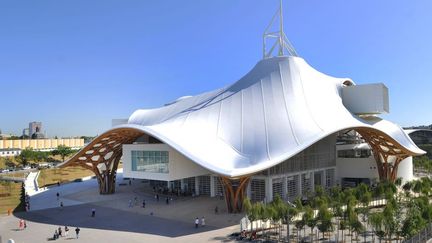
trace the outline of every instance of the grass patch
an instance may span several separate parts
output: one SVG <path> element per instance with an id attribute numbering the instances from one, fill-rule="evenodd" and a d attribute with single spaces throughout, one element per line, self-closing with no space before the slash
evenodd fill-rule
<path id="1" fill-rule="evenodd" d="M 9 182 L 11 183 L 6 185 L 4 183 L 0 184 L 0 216 L 8 215 L 7 214 L 8 209 L 10 209 L 16 212 L 17 211 L 22 211 L 22 208 L 20 204 L 21 203 L 22 183 Z"/>
<path id="2" fill-rule="evenodd" d="M 41 170 L 41 172 L 38 178 L 38 181 L 39 187 L 43 187 L 53 185 L 59 182 L 61 183 L 73 181 L 80 178 L 88 176 L 92 176 L 95 174 L 91 171 L 80 167 L 67 167 L 65 168 L 57 168 L 45 169 Z"/>

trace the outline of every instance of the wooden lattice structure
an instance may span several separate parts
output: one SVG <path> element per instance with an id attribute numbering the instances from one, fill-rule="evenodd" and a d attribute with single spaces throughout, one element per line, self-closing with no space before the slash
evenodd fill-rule
<path id="1" fill-rule="evenodd" d="M 236 179 L 232 179 L 225 177 L 221 177 L 221 180 L 224 187 L 225 197 L 228 212 L 231 213 L 238 213 L 242 211 L 243 202 L 246 194 L 246 189 L 248 184 L 250 180 L 250 176 L 246 176 Z"/>
<path id="2" fill-rule="evenodd" d="M 99 192 L 102 194 L 111 194 L 115 192 L 115 181 L 118 164 L 122 155 L 122 144 L 129 144 L 133 142 L 139 137 L 143 135 L 143 132 L 135 129 L 127 128 L 117 128 L 119 129 L 114 129 L 107 132 L 98 137 L 83 149 L 81 150 L 66 162 L 61 165 L 61 167 L 70 166 L 81 166 L 94 172 L 96 176 L 99 186 Z"/>
<path id="3" fill-rule="evenodd" d="M 368 129 L 364 128 L 358 128 L 354 130 L 356 130 L 366 141 L 370 146 L 373 152 L 374 157 L 376 161 L 380 180 L 386 180 L 394 182 L 396 179 L 398 167 L 401 161 L 407 157 L 416 155 L 411 152 L 398 144 L 394 139 L 384 133 L 377 130 Z"/>

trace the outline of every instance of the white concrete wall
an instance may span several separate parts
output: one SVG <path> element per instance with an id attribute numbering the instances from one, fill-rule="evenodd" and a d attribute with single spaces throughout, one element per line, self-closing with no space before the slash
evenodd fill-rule
<path id="1" fill-rule="evenodd" d="M 397 174 L 397 178 L 401 177 L 404 183 L 406 182 L 414 179 L 413 170 L 413 165 L 412 158 L 411 156 L 401 161 L 398 168 Z"/>
<path id="2" fill-rule="evenodd" d="M 372 156 L 368 158 L 336 158 L 336 180 L 340 183 L 342 178 L 346 177 L 351 178 L 369 178 L 373 180 L 379 181 L 379 176 L 375 158 Z M 408 157 L 400 162 L 397 173 L 397 178 L 401 177 L 404 183 L 410 181 L 414 179 L 412 157 Z M 391 163 L 392 161 L 391 157 L 390 159 Z"/>
<path id="3" fill-rule="evenodd" d="M 375 160 L 373 156 L 367 158 L 336 158 L 336 177 L 338 182 L 340 183 L 342 178 L 346 177 L 351 178 L 367 178 L 379 180 L 379 176 L 377 166 Z"/>
<path id="4" fill-rule="evenodd" d="M 157 180 L 163 180 L 168 181 L 191 177 L 196 176 L 211 174 L 211 172 L 204 168 L 198 165 L 181 154 L 169 146 L 165 144 L 124 144 L 123 147 L 123 157 L 122 157 L 124 177 Z M 138 171 L 132 171 L 131 154 L 131 150 L 142 151 L 169 151 L 169 162 L 168 167 L 169 173 L 153 173 Z"/>

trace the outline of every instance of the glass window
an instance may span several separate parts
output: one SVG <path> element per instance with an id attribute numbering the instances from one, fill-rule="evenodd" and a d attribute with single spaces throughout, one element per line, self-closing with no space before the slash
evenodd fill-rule
<path id="1" fill-rule="evenodd" d="M 132 159 L 132 171 L 142 171 L 154 173 L 168 173 L 169 154 L 168 151 L 131 151 Z"/>

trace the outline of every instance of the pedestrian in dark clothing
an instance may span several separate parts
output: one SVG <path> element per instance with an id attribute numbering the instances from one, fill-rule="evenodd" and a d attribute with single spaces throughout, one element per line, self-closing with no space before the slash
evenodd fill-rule
<path id="1" fill-rule="evenodd" d="M 95 208 L 92 208 L 92 212 L 91 217 L 95 217 L 95 210 L 96 212 Z"/>
<path id="2" fill-rule="evenodd" d="M 169 198 L 167 196 L 166 201 L 167 206 L 169 203 Z"/>
<path id="3" fill-rule="evenodd" d="M 159 194 L 156 194 L 156 200 L 159 201 Z"/>
<path id="4" fill-rule="evenodd" d="M 129 178 L 129 184 L 131 187 L 132 183 L 132 182 Z"/>
<path id="5" fill-rule="evenodd" d="M 218 206 L 216 206 L 214 210 L 216 215 L 217 213 L 218 215 Z"/>
<path id="6" fill-rule="evenodd" d="M 60 196 L 59 192 L 56 193 L 57 199 L 58 200 L 59 200 L 59 196 Z"/>
<path id="7" fill-rule="evenodd" d="M 198 228 L 199 224 L 199 219 L 200 218 L 196 217 L 195 222 L 195 228 Z"/>
<path id="8" fill-rule="evenodd" d="M 63 206 L 63 202 L 60 203 L 61 210 L 62 210 L 64 205 Z"/>
<path id="9" fill-rule="evenodd" d="M 62 235 L 62 231 L 61 227 L 58 227 L 58 233 L 61 238 Z"/>
<path id="10" fill-rule="evenodd" d="M 146 204 L 146 202 L 147 201 L 143 200 L 142 205 L 143 208 L 145 208 Z"/>
<path id="11" fill-rule="evenodd" d="M 79 238 L 80 228 L 76 227 L 78 228 L 75 229 L 76 235 L 77 240 Z"/>

